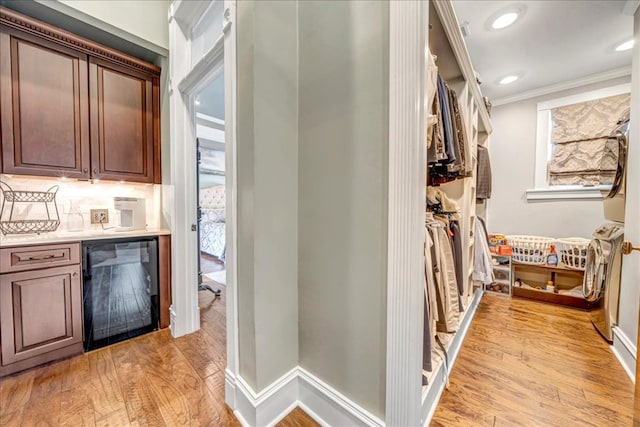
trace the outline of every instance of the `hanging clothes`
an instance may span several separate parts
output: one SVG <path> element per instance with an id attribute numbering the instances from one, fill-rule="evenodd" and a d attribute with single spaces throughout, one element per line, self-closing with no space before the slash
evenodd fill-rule
<path id="1" fill-rule="evenodd" d="M 431 336 L 430 319 L 430 315 L 428 305 L 425 301 L 424 307 L 423 324 L 423 365 L 422 367 L 423 371 L 432 372 L 432 347 Z M 422 385 L 428 385 L 428 379 L 423 375 Z"/>
<path id="2" fill-rule="evenodd" d="M 437 110 L 440 105 L 435 102 L 437 98 L 437 84 L 438 70 L 435 61 L 435 57 L 428 50 L 427 57 L 427 71 L 426 75 L 427 95 L 426 99 L 427 119 L 427 149 L 432 147 L 434 136 L 434 131 L 439 132 L 439 135 L 435 135 L 435 137 L 441 136 L 441 129 L 435 130 L 434 126 L 439 122 L 439 118 Z"/>
<path id="3" fill-rule="evenodd" d="M 428 216 L 427 219 L 427 228 L 431 234 L 431 237 L 434 244 L 432 248 L 432 267 L 434 274 L 435 282 L 438 319 L 436 326 L 437 331 L 442 332 L 455 332 L 458 326 L 459 312 L 459 308 L 457 284 L 455 274 L 455 266 L 452 252 L 448 236 L 444 224 Z"/>
<path id="4" fill-rule="evenodd" d="M 435 274 L 433 266 L 434 252 L 434 243 L 429 232 L 428 228 L 425 227 L 425 279 L 426 277 L 425 286 L 425 290 L 426 300 L 429 305 L 430 316 L 433 320 L 431 328 L 435 333 L 435 323 L 438 319 L 438 312 L 436 298 L 436 289 Z"/>
<path id="5" fill-rule="evenodd" d="M 434 306 L 435 302 L 435 288 L 432 265 L 431 249 L 433 245 L 428 231 L 425 228 L 425 246 L 424 255 L 425 259 L 424 282 L 424 290 L 425 298 L 424 305 L 423 328 L 423 371 L 432 372 L 432 327 L 434 323 L 433 316 L 437 316 L 437 307 Z M 423 386 L 428 384 L 427 378 L 423 375 Z"/>
<path id="6" fill-rule="evenodd" d="M 456 92 L 449 87 L 439 74 L 437 80 L 437 98 L 439 105 L 439 113 L 443 121 L 444 154 L 445 158 L 443 159 L 438 147 L 433 147 L 428 150 L 428 184 L 437 185 L 470 175 L 467 168 L 470 161 L 466 141 L 465 131 Z"/>
<path id="7" fill-rule="evenodd" d="M 484 225 L 477 216 L 474 223 L 474 266 L 472 276 L 473 280 L 481 282 L 484 284 L 491 284 L 495 279 L 494 275 L 491 255 L 488 243 L 486 229 Z"/>
<path id="8" fill-rule="evenodd" d="M 427 102 L 426 107 L 428 112 L 427 117 L 427 139 L 426 143 L 427 149 L 427 158 L 435 162 L 447 159 L 443 130 L 444 126 L 438 93 L 438 74 L 437 67 L 435 63 L 436 57 L 429 52 L 427 55 Z"/>
<path id="9" fill-rule="evenodd" d="M 452 240 L 453 246 L 453 250 L 455 262 L 455 272 L 459 295 L 462 296 L 465 294 L 464 290 L 464 286 L 462 248 L 462 237 L 460 227 L 457 221 L 450 221 L 450 228 L 453 234 Z M 463 311 L 462 301 L 460 298 L 460 311 Z"/>
<path id="10" fill-rule="evenodd" d="M 440 161 L 445 164 L 456 162 L 453 130 L 451 116 L 451 107 L 450 107 L 448 91 L 443 80 L 439 74 L 438 76 L 437 82 L 438 96 L 440 105 L 440 109 L 444 126 L 444 136 L 447 159 Z"/>
<path id="11" fill-rule="evenodd" d="M 489 153 L 486 147 L 478 145 L 477 149 L 477 153 L 476 198 L 479 199 L 488 199 L 491 197 L 492 187 L 492 177 Z"/>
<path id="12" fill-rule="evenodd" d="M 466 159 L 467 155 L 466 150 L 466 143 L 460 110 L 456 93 L 448 87 L 451 108 L 452 106 L 452 119 L 454 139 L 454 147 L 455 145 L 457 159 L 455 163 L 458 172 L 460 176 L 466 176 L 467 173 L 466 168 Z"/>

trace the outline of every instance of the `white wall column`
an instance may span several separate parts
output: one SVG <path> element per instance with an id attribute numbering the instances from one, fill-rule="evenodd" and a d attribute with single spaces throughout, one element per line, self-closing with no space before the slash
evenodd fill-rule
<path id="1" fill-rule="evenodd" d="M 424 206 L 426 163 L 424 143 L 425 139 L 423 98 L 424 94 L 425 56 L 428 13 L 426 2 L 400 2 L 390 1 L 389 79 L 389 181 L 388 214 L 387 331 L 386 426 L 416 426 L 420 424 L 422 362 L 424 293 L 423 288 L 424 260 L 423 256 L 424 240 Z"/>

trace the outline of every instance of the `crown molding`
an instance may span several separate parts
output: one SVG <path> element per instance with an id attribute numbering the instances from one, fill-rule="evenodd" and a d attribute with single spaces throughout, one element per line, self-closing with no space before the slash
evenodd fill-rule
<path id="1" fill-rule="evenodd" d="M 123 53 L 56 27 L 4 7 L 0 7 L 0 25 L 52 42 L 97 58 L 121 65 L 138 71 L 156 76 L 160 74 L 161 69 L 155 65 L 151 64 L 129 55 Z"/>
<path id="2" fill-rule="evenodd" d="M 491 102 L 494 107 L 537 97 L 578 87 L 596 83 L 625 76 L 631 75 L 631 66 L 627 66 L 599 73 L 593 74 L 577 79 L 550 85 L 526 91 L 513 95 L 495 99 Z"/>

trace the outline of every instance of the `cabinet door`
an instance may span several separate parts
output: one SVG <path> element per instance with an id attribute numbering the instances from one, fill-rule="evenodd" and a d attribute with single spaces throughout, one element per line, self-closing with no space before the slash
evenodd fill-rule
<path id="1" fill-rule="evenodd" d="M 78 178 L 89 178 L 90 172 L 88 89 L 88 67 L 85 55 L 13 29 L 0 27 L 0 127 L 2 146 L 2 172 L 9 173 L 48 176 L 64 176 Z"/>
<path id="2" fill-rule="evenodd" d="M 90 120 L 91 134 L 91 159 L 93 178 L 132 181 L 152 183 L 154 179 L 154 156 L 153 77 L 96 59 L 91 58 L 89 67 L 91 116 Z"/>
<path id="3" fill-rule="evenodd" d="M 30 358 L 74 344 L 82 342 L 82 296 L 79 265 L 68 266 L 0 275 L 0 326 L 2 365 L 6 365 Z"/>

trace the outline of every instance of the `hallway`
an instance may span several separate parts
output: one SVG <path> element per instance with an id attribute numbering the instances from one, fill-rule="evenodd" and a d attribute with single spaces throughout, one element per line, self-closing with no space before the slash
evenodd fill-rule
<path id="1" fill-rule="evenodd" d="M 445 390 L 432 420 L 431 426 L 628 426 L 632 425 L 633 399 L 633 384 L 605 342 L 593 328 L 587 312 L 516 298 L 509 298 L 486 294 L 481 302 L 451 375 L 449 389 Z"/>

